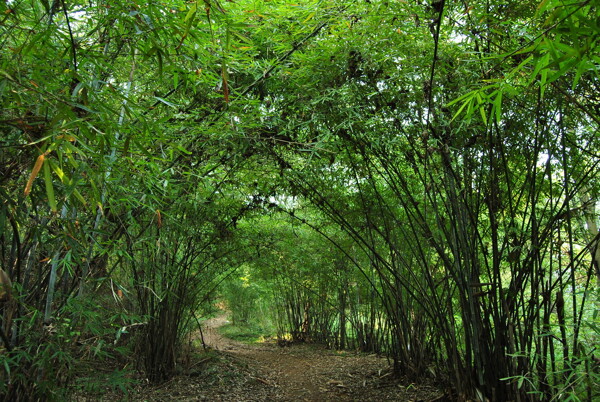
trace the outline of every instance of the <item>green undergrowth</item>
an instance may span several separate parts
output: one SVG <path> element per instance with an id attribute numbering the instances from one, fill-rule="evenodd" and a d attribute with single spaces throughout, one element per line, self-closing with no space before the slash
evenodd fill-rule
<path id="1" fill-rule="evenodd" d="M 128 367 L 121 369 L 111 369 L 104 367 L 93 367 L 86 371 L 82 369 L 82 375 L 75 378 L 73 390 L 75 391 L 75 395 L 107 395 L 105 394 L 118 395 L 125 398 L 141 381 L 133 368 Z"/>

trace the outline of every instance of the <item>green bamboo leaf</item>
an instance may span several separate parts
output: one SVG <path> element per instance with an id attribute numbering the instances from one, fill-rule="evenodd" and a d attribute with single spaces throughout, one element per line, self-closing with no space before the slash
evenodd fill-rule
<path id="1" fill-rule="evenodd" d="M 468 119 L 472 113 L 474 100 L 478 95 L 481 89 L 477 89 L 469 92 L 453 100 L 446 105 L 448 107 L 453 105 L 461 101 L 463 101 L 462 105 L 460 106 L 458 110 L 453 116 L 452 121 L 453 121 L 462 113 L 465 108 L 467 108 L 466 115 Z M 494 85 L 490 85 L 483 88 L 488 88 Z"/>
<path id="2" fill-rule="evenodd" d="M 101 199 L 99 190 L 95 182 L 96 181 L 91 179 L 87 182 L 90 184 L 92 192 L 92 196 L 94 201 L 98 201 Z"/>
<path id="3" fill-rule="evenodd" d="M 183 146 L 178 144 L 174 144 L 177 149 L 182 152 L 188 155 L 191 155 L 192 153 L 192 152 L 188 150 Z"/>
<path id="4" fill-rule="evenodd" d="M 550 84 L 563 76 L 570 70 L 574 68 L 577 63 L 579 63 L 579 59 L 572 58 L 567 61 L 564 62 L 559 65 L 560 69 L 560 70 L 554 73 L 550 76 L 549 76 L 547 80 L 547 84 Z"/>
<path id="5" fill-rule="evenodd" d="M 87 202 L 85 199 L 77 189 L 73 189 L 73 195 L 80 201 L 83 206 L 87 206 Z"/>
<path id="6" fill-rule="evenodd" d="M 176 107 L 178 106 L 170 102 L 165 99 L 160 97 L 154 96 L 154 98 L 170 107 L 174 108 L 178 108 Z"/>
<path id="7" fill-rule="evenodd" d="M 531 81 L 535 80 L 539 72 L 543 69 L 547 69 L 549 65 L 550 55 L 546 54 L 538 60 L 531 75 Z"/>
<path id="8" fill-rule="evenodd" d="M 75 102 L 71 102 L 70 105 L 73 107 L 81 109 L 89 113 L 94 114 L 98 113 L 98 112 L 80 103 Z"/>
<path id="9" fill-rule="evenodd" d="M 11 81 L 14 81 L 13 77 L 5 71 L 4 70 L 0 70 L 0 75 L 3 75 L 4 76 Z"/>
<path id="10" fill-rule="evenodd" d="M 507 74 L 506 78 L 510 78 L 514 76 L 515 75 L 527 65 L 533 58 L 532 54 L 525 59 L 516 67 Z"/>
<path id="11" fill-rule="evenodd" d="M 540 87 L 541 91 L 540 96 L 543 100 L 544 96 L 546 87 L 546 83 L 549 69 L 543 69 L 540 74 Z"/>
<path id="12" fill-rule="evenodd" d="M 478 108 L 483 121 L 483 122 L 487 124 L 487 116 L 485 112 L 484 105 L 486 103 L 484 99 L 478 91 L 475 96 L 477 103 Z"/>
<path id="13" fill-rule="evenodd" d="M 470 99 L 465 100 L 461 106 L 458 110 L 454 115 L 452 119 L 453 122 L 458 116 L 459 116 L 466 106 L 470 104 L 472 102 L 472 98 L 468 98 Z"/>
<path id="14" fill-rule="evenodd" d="M 184 22 L 188 22 L 188 20 L 193 19 L 194 15 L 195 16 L 197 9 L 197 4 L 195 3 L 193 3 L 188 12 L 185 18 L 184 17 Z"/>
<path id="15" fill-rule="evenodd" d="M 547 9 L 549 4 L 553 3 L 552 2 L 548 0 L 542 0 L 538 5 L 536 12 L 536 16 L 540 15 L 539 14 Z"/>
<path id="16" fill-rule="evenodd" d="M 10 376 L 11 372 L 10 365 L 8 364 L 9 360 L 9 359 L 4 358 L 3 361 L 4 367 L 8 376 Z"/>
<path id="17" fill-rule="evenodd" d="M 314 12 L 313 12 L 309 14 L 306 19 L 302 21 L 303 24 L 309 21 L 314 17 L 316 13 Z"/>
<path id="18" fill-rule="evenodd" d="M 78 94 L 79 94 L 79 91 L 83 89 L 85 85 L 85 82 L 79 82 L 72 91 L 71 95 L 72 99 L 76 99 Z"/>
<path id="19" fill-rule="evenodd" d="M 73 154 L 76 154 L 84 158 L 87 157 L 86 153 L 80 148 L 73 145 L 73 143 L 69 141 L 63 141 L 61 144 L 64 153 L 69 155 L 71 159 Z"/>
<path id="20" fill-rule="evenodd" d="M 49 163 L 52 169 L 57 175 L 63 184 L 67 184 L 65 183 L 68 182 L 68 179 L 64 173 L 64 172 L 55 162 L 51 160 Z"/>
<path id="21" fill-rule="evenodd" d="M 473 113 L 474 103 L 474 98 L 473 96 L 468 104 L 468 105 L 466 113 L 466 117 L 469 118 L 471 117 Z"/>
<path id="22" fill-rule="evenodd" d="M 476 96 L 478 95 L 476 94 L 483 92 L 485 93 L 485 91 L 490 89 L 497 88 L 498 86 L 498 82 L 494 82 L 494 83 L 486 85 L 478 89 L 474 90 L 462 95 L 459 97 L 446 104 L 447 107 L 452 106 L 452 105 L 457 103 L 464 99 L 468 98 L 472 98 Z M 487 82 L 491 82 L 489 81 L 484 81 Z"/>
<path id="23" fill-rule="evenodd" d="M 161 52 L 159 48 L 157 51 L 158 70 L 159 76 L 160 77 L 162 78 L 163 72 L 163 63 L 162 50 Z"/>
<path id="24" fill-rule="evenodd" d="M 480 114 L 484 123 L 487 124 L 488 122 L 487 116 L 485 110 L 486 109 L 482 106 L 479 107 L 480 113 Z"/>
<path id="25" fill-rule="evenodd" d="M 188 35 L 194 21 L 197 10 L 197 6 L 195 2 L 188 12 L 185 18 L 184 19 L 184 23 L 186 23 L 185 30 L 177 47 L 177 48 L 181 47 L 184 41 Z"/>
<path id="26" fill-rule="evenodd" d="M 48 165 L 49 163 L 51 169 L 55 172 L 63 184 L 71 187 L 70 191 L 85 207 L 88 204 L 86 200 L 76 188 L 73 188 L 75 184 L 64 172 L 53 160 L 48 160 Z"/>
<path id="27" fill-rule="evenodd" d="M 587 60 L 579 63 L 576 72 L 575 76 L 573 80 L 571 90 L 575 89 L 583 73 L 589 69 L 591 62 L 590 64 Z"/>
<path id="28" fill-rule="evenodd" d="M 496 120 L 499 123 L 501 119 L 502 115 L 501 104 L 502 106 L 502 94 L 503 94 L 502 90 L 498 90 L 498 92 L 495 98 L 494 99 L 494 108 Z"/>
<path id="29" fill-rule="evenodd" d="M 239 39 L 247 44 L 253 45 L 254 44 L 253 41 L 239 32 L 237 31 L 232 31 L 232 34 L 236 36 Z M 231 26 L 247 29 L 247 24 L 232 24 Z"/>
<path id="30" fill-rule="evenodd" d="M 45 186 L 49 204 L 52 212 L 57 214 L 57 204 L 53 185 L 52 180 L 50 168 L 48 161 L 45 162 L 48 162 L 43 164 L 44 174 Z"/>
<path id="31" fill-rule="evenodd" d="M 462 95 L 459 97 L 446 104 L 447 107 L 451 106 L 465 99 L 473 96 L 474 91 L 469 92 L 469 93 Z"/>

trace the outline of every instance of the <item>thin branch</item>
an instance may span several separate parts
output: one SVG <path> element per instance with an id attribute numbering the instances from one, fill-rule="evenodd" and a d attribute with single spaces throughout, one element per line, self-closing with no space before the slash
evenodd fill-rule
<path id="1" fill-rule="evenodd" d="M 73 68 L 74 72 L 77 72 L 78 67 L 77 58 L 76 45 L 73 34 L 67 9 L 67 7 L 65 3 L 65 0 L 62 0 L 62 4 L 63 12 L 65 16 L 69 33 L 71 44 L 71 48 L 73 60 Z"/>
<path id="2" fill-rule="evenodd" d="M 426 122 L 426 127 L 429 127 L 430 123 L 430 119 L 432 106 L 433 102 L 433 84 L 436 66 L 438 58 L 439 41 L 439 37 L 441 28 L 441 24 L 443 16 L 445 5 L 445 0 L 441 0 L 440 10 L 439 10 L 435 32 L 434 37 L 434 51 L 432 63 L 430 71 L 429 86 L 428 102 L 428 106 Z"/>

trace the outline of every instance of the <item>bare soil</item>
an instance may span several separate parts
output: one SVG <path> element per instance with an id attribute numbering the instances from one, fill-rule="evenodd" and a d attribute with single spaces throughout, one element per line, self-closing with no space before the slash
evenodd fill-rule
<path id="1" fill-rule="evenodd" d="M 157 387 L 146 386 L 139 388 L 134 395 L 130 395 L 132 400 L 160 401 L 437 401 L 446 400 L 443 392 L 430 385 L 404 383 L 392 375 L 391 367 L 385 358 L 364 354 L 332 351 L 318 345 L 304 344 L 293 344 L 288 347 L 280 347 L 274 341 L 255 344 L 247 344 L 228 339 L 220 334 L 218 328 L 228 323 L 224 315 L 205 322 L 203 330 L 204 341 L 208 347 L 207 351 L 201 352 L 190 350 L 191 359 L 182 361 L 180 374 L 168 382 Z"/>

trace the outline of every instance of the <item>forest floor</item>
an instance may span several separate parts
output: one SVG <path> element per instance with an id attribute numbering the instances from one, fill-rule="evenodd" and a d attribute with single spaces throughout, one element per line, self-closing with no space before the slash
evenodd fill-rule
<path id="1" fill-rule="evenodd" d="M 195 400 L 218 401 L 439 401 L 446 400 L 443 392 L 434 386 L 426 384 L 413 384 L 394 377 L 389 364 L 385 358 L 351 352 L 341 352 L 329 350 L 321 346 L 310 344 L 294 344 L 284 347 L 278 346 L 275 341 L 247 344 L 229 339 L 219 334 L 219 328 L 227 323 L 226 316 L 220 316 L 204 322 L 203 336 L 208 351 L 190 351 L 190 359 L 181 362 L 181 372 L 167 383 L 155 387 L 147 386 L 140 387 L 129 397 L 133 400 L 158 401 L 182 401 Z"/>

